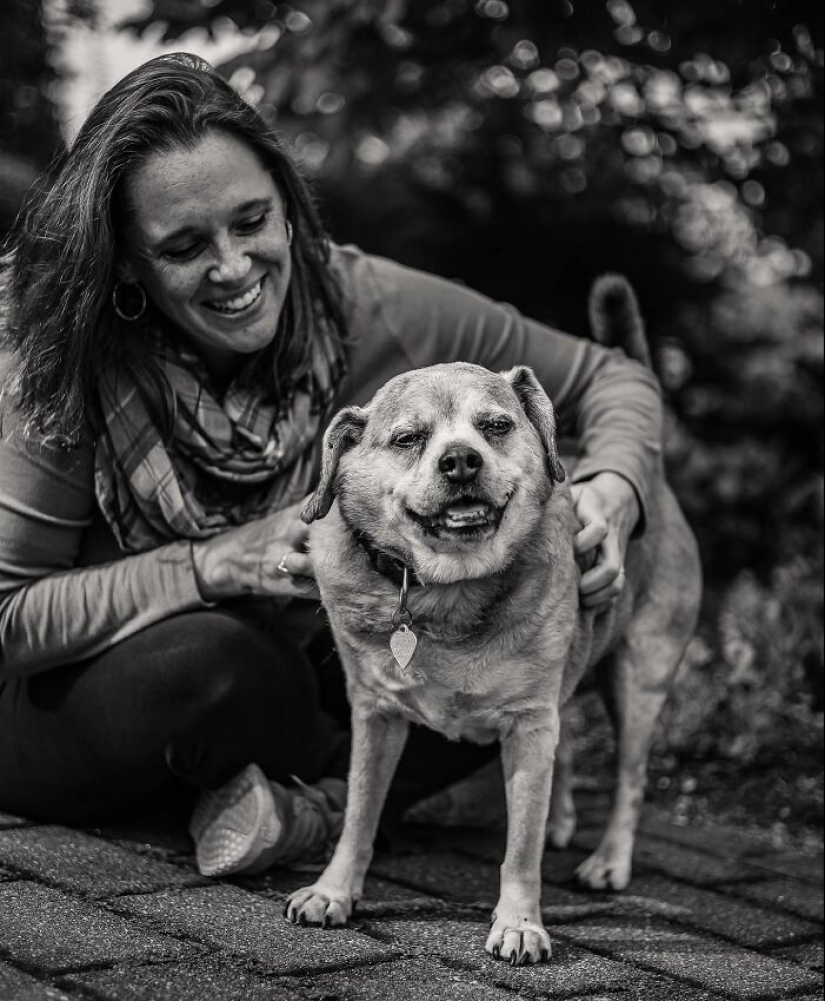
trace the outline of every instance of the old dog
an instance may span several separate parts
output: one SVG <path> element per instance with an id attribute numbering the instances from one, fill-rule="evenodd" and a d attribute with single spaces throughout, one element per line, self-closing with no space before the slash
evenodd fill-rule
<path id="1" fill-rule="evenodd" d="M 384 802 L 412 720 L 455 738 L 500 742 L 509 822 L 500 891 L 485 949 L 513 963 L 536 963 L 550 958 L 551 944 L 541 919 L 541 867 L 563 708 L 589 667 L 598 665 L 617 729 L 618 780 L 613 811 L 600 846 L 579 871 L 580 880 L 592 888 L 622 889 L 628 884 L 653 730 L 695 623 L 700 596 L 700 571 L 695 540 L 663 476 L 658 477 L 645 533 L 628 545 L 625 589 L 613 604 L 599 612 L 580 608 L 573 540 L 578 524 L 557 448 L 554 408 L 530 368 L 521 366 L 499 375 L 470 364 L 456 363 L 405 373 L 391 380 L 365 408 L 349 407 L 338 413 L 325 434 L 321 481 L 304 510 L 319 587 L 346 675 L 353 735 L 348 804 L 342 833 L 329 865 L 314 884 L 292 894 L 287 904 L 287 917 L 299 924 L 344 925 L 361 895 Z M 647 360 L 647 348 L 632 289 L 621 278 L 603 278 L 592 293 L 591 316 L 602 339 L 622 342 L 630 354 Z M 561 750 L 554 791 L 556 841 L 570 816 L 569 752 Z"/>

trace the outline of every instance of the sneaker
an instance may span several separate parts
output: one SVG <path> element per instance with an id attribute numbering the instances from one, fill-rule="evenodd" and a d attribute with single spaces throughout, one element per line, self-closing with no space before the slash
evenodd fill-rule
<path id="1" fill-rule="evenodd" d="M 296 788 L 287 788 L 267 779 L 258 765 L 252 763 L 221 788 L 203 793 L 197 803 L 188 828 L 195 842 L 198 869 L 204 876 L 250 875 L 257 874 L 274 865 L 313 859 L 324 853 L 329 843 L 337 838 L 341 831 L 346 797 L 346 782 L 341 779 L 325 778 L 314 786 L 305 785 L 295 778 Z"/>

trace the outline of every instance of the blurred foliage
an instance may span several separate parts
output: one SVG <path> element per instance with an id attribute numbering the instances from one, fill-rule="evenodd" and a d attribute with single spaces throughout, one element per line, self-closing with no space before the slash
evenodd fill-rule
<path id="1" fill-rule="evenodd" d="M 59 137 L 49 93 L 54 80 L 54 74 L 47 61 L 47 45 L 40 12 L 40 4 L 34 0 L 3 0 L 2 27 L 0 34 L 0 235 L 10 225 L 22 197 L 59 145 Z"/>

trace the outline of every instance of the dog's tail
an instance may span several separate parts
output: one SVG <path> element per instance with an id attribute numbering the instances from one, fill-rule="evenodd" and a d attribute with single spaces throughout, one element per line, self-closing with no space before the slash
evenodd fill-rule
<path id="1" fill-rule="evenodd" d="M 636 295 L 628 280 L 623 275 L 608 273 L 600 277 L 594 282 L 589 299 L 589 316 L 592 335 L 595 340 L 604 345 L 621 347 L 632 358 L 652 368 L 650 351 Z"/>

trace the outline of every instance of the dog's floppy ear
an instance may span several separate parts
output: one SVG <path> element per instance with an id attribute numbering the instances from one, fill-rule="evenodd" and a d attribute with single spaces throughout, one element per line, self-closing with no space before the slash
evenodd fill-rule
<path id="1" fill-rule="evenodd" d="M 324 435 L 321 473 L 318 485 L 301 512 L 301 518 L 307 524 L 324 517 L 330 510 L 335 494 L 335 479 L 340 458 L 345 450 L 355 445 L 360 441 L 367 422 L 367 410 L 353 406 L 342 409 L 331 422 Z"/>
<path id="2" fill-rule="evenodd" d="M 521 365 L 501 374 L 512 386 L 526 415 L 538 433 L 546 452 L 550 476 L 557 482 L 563 482 L 566 474 L 557 453 L 555 411 L 549 398 L 530 367 Z"/>

